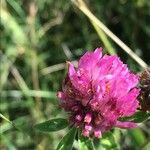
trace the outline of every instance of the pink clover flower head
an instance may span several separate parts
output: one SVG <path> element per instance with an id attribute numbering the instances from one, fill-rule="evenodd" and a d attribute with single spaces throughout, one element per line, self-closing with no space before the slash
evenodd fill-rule
<path id="1" fill-rule="evenodd" d="M 68 72 L 66 77 L 63 83 L 62 91 L 58 92 L 57 96 L 60 100 L 60 106 L 67 112 L 69 112 L 70 118 L 70 123 L 77 127 L 82 128 L 82 134 L 87 137 L 92 136 L 99 138 L 101 137 L 103 133 L 109 130 L 114 127 L 127 128 L 133 128 L 138 126 L 132 122 L 120 122 L 118 119 L 121 117 L 130 116 L 134 114 L 138 106 L 138 102 L 137 97 L 139 94 L 139 89 L 136 87 L 138 83 L 138 76 L 130 72 L 126 64 L 123 63 L 118 56 L 108 55 L 102 55 L 102 48 L 98 48 L 93 52 L 87 52 L 83 55 L 79 61 L 78 69 L 76 68 L 68 61 Z"/>

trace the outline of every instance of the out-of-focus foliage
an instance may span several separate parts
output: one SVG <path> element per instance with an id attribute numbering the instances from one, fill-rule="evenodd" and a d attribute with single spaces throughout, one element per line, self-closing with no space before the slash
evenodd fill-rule
<path id="1" fill-rule="evenodd" d="M 15 150 L 19 149 L 30 150 L 36 149 L 41 150 L 54 150 L 63 136 L 67 134 L 66 130 L 60 131 L 56 133 L 46 134 L 36 131 L 33 127 L 35 124 L 57 117 L 65 118 L 66 113 L 60 111 L 55 93 L 61 88 L 61 83 L 65 74 L 65 66 L 64 64 L 66 60 L 76 60 L 87 50 L 91 50 L 101 46 L 107 51 L 101 40 L 85 15 L 72 4 L 70 0 L 1 0 L 0 20 L 0 47 L 0 92 L 1 99 L 0 110 L 3 115 L 13 122 L 11 123 L 1 118 L 0 135 L 1 133 L 1 144 L 0 149 L 4 149 Z M 92 1 L 88 0 L 87 3 L 92 12 L 99 18 L 122 40 L 130 47 L 146 62 L 150 65 L 150 27 L 149 20 L 150 0 L 96 0 Z M 148 141 L 150 137 L 149 123 L 148 121 L 140 125 L 140 128 L 128 130 L 124 130 L 116 129 L 112 131 L 115 139 L 121 149 L 148 149 Z M 129 66 L 134 71 L 140 71 L 141 69 L 130 57 L 110 40 L 109 41 L 118 54 Z M 97 149 L 102 149 L 103 145 L 107 145 L 110 146 L 107 139 L 100 142 L 96 140 L 95 143 Z M 77 143 L 74 143 L 74 149 L 78 149 Z"/>

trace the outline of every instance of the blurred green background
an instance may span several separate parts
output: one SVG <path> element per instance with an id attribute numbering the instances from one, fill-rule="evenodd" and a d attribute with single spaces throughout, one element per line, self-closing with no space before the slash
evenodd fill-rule
<path id="1" fill-rule="evenodd" d="M 7 118 L 14 122 L 9 122 L 1 118 L 0 123 L 1 124 L 0 129 L 1 139 L 0 149 L 5 150 L 54 150 L 67 129 L 59 132 L 48 134 L 44 134 L 37 131 L 33 128 L 34 124 L 56 117 L 65 117 L 65 113 L 58 108 L 58 101 L 56 97 L 56 92 L 61 88 L 61 84 L 66 72 L 66 68 L 65 61 L 68 60 L 75 62 L 88 50 L 93 50 L 97 47 L 103 47 L 105 52 L 109 52 L 106 43 L 111 46 L 132 71 L 137 72 L 141 71 L 142 69 L 137 63 L 102 32 L 98 34 L 88 19 L 70 0 L 1 0 L 1 6 L 0 15 L 1 19 L 0 26 L 0 77 L 1 102 L 0 109 L 1 113 Z M 92 12 L 113 32 L 132 49 L 139 56 L 148 64 L 150 64 L 150 0 L 87 0 L 86 2 Z M 127 130 L 115 129 L 114 134 L 121 150 L 126 150 L 147 149 L 148 141 L 150 136 L 149 123 L 146 122 L 137 129 Z M 74 144 L 74 149 L 78 149 L 76 141 Z M 97 145 L 97 150 L 101 146 Z"/>

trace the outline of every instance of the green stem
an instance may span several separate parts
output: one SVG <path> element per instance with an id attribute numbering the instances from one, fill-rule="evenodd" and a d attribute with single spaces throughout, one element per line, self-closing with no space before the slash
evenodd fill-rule
<path id="1" fill-rule="evenodd" d="M 90 21 L 95 29 L 99 37 L 103 43 L 105 47 L 109 54 L 116 54 L 116 50 L 115 50 L 110 42 L 105 34 L 97 25 L 94 21 L 90 19 Z"/>
<path id="2" fill-rule="evenodd" d="M 30 135 L 29 135 L 21 129 L 19 128 L 11 121 L 2 114 L 0 112 L 0 117 L 9 123 L 17 130 L 28 136 L 30 139 Z"/>
<path id="3" fill-rule="evenodd" d="M 93 150 L 95 150 L 95 147 L 92 139 L 90 139 L 92 147 Z"/>

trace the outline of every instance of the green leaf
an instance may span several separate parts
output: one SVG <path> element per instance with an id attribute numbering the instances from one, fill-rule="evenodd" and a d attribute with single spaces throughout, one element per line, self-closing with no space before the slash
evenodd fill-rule
<path id="1" fill-rule="evenodd" d="M 100 149 L 108 150 L 112 149 L 110 150 L 118 150 L 118 146 L 116 142 L 112 133 L 110 132 L 105 132 L 107 133 L 103 134 L 102 138 L 100 140 Z"/>
<path id="2" fill-rule="evenodd" d="M 23 29 L 18 23 L 16 20 L 16 19 L 13 15 L 9 14 L 6 10 L 1 7 L 1 16 L 0 14 L 1 23 L 3 26 L 5 30 L 8 30 L 6 31 L 10 34 L 11 32 L 11 38 L 12 38 L 11 40 L 18 45 L 23 45 L 28 43 L 28 38 L 25 33 Z M 6 26 L 7 23 L 7 28 Z"/>
<path id="3" fill-rule="evenodd" d="M 137 112 L 133 115 L 129 117 L 123 117 L 118 120 L 123 121 L 129 121 L 137 123 L 139 123 L 147 120 L 150 119 L 150 113 L 146 112 L 148 113 L 141 111 L 139 111 Z"/>
<path id="4" fill-rule="evenodd" d="M 131 139 L 129 140 L 131 140 L 133 145 L 135 145 L 133 146 L 138 148 L 138 146 L 145 143 L 146 139 L 146 138 L 143 132 L 140 128 L 133 128 L 135 129 L 130 129 L 128 130 L 128 134 Z"/>
<path id="5" fill-rule="evenodd" d="M 7 1 L 17 13 L 20 17 L 24 18 L 25 17 L 25 13 L 19 4 L 20 3 L 18 3 L 14 0 L 15 1 L 9 0 L 7 0 Z"/>
<path id="6" fill-rule="evenodd" d="M 72 147 L 75 137 L 77 129 L 76 128 L 72 128 L 62 139 L 60 142 L 57 147 L 57 150 L 71 150 L 72 148 Z"/>
<path id="7" fill-rule="evenodd" d="M 42 123 L 37 124 L 36 123 L 35 128 L 43 132 L 51 132 L 60 130 L 66 128 L 68 125 L 68 121 L 65 119 L 60 118 L 56 118 L 56 119 L 49 120 Z"/>

